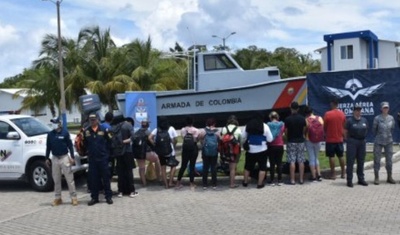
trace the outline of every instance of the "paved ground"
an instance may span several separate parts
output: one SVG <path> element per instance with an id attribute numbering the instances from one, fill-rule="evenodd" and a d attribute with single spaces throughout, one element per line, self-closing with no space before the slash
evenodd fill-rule
<path id="1" fill-rule="evenodd" d="M 307 183 L 300 185 L 267 186 L 262 189 L 256 189 L 254 182 L 247 188 L 228 189 L 227 179 L 221 179 L 217 190 L 210 189 L 205 191 L 199 186 L 192 192 L 188 186 L 180 190 L 166 189 L 156 184 L 143 188 L 137 187 L 140 194 L 137 198 L 114 198 L 114 205 L 108 205 L 104 202 L 91 207 L 86 206 L 89 197 L 84 186 L 84 178 L 77 179 L 79 192 L 80 206 L 72 207 L 67 199 L 67 189 L 63 190 L 65 203 L 53 208 L 49 205 L 53 198 L 53 193 L 34 193 L 25 183 L 0 182 L 0 234 L 399 234 L 400 228 L 400 184 L 390 185 L 385 183 L 386 173 L 383 167 L 381 173 L 381 182 L 379 186 L 372 185 L 373 173 L 372 169 L 366 170 L 366 179 L 371 184 L 367 187 L 357 185 L 353 188 L 346 187 L 344 179 L 326 180 L 316 183 Z M 400 161 L 394 164 L 394 178 L 400 181 Z M 399 159 L 400 153 L 396 153 L 396 159 Z M 116 190 L 116 182 L 111 186 Z"/>

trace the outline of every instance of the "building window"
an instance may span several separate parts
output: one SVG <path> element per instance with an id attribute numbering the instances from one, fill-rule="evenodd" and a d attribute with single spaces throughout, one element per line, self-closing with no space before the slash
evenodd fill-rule
<path id="1" fill-rule="evenodd" d="M 341 46 L 340 50 L 341 54 L 341 59 L 353 59 L 353 45 L 348 45 L 346 46 Z"/>

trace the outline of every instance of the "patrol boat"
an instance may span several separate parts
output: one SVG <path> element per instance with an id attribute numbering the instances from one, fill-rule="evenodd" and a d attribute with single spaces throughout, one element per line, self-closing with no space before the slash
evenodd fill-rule
<path id="1" fill-rule="evenodd" d="M 268 67 L 260 69 L 250 70 L 244 70 L 240 66 L 227 51 L 218 51 L 216 52 L 200 52 L 195 54 L 191 60 L 190 73 L 188 77 L 188 85 L 189 89 L 185 90 L 164 91 L 156 93 L 157 113 L 158 116 L 167 116 L 169 120 L 174 127 L 179 128 L 185 124 L 184 119 L 187 115 L 193 116 L 195 121 L 195 125 L 204 126 L 206 119 L 210 117 L 216 118 L 218 127 L 224 125 L 229 115 L 234 114 L 238 119 L 240 124 L 244 124 L 252 115 L 253 111 L 262 111 L 266 114 L 273 110 L 277 110 L 283 117 L 289 114 L 289 107 L 292 101 L 296 101 L 301 105 L 305 105 L 307 93 L 306 82 L 306 77 L 301 77 L 281 79 L 278 67 Z M 125 116 L 125 94 L 121 93 L 116 95 L 117 105 Z"/>

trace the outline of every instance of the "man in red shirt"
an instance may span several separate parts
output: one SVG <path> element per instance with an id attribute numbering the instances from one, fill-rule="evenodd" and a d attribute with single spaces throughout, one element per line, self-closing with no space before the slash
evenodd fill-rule
<path id="1" fill-rule="evenodd" d="M 339 160 L 341 171 L 341 178 L 345 178 L 345 162 L 343 157 L 344 153 L 343 141 L 344 127 L 346 119 L 343 112 L 337 108 L 338 104 L 337 100 L 333 100 L 330 102 L 331 110 L 326 112 L 324 116 L 324 123 L 325 123 L 324 127 L 326 138 L 326 155 L 329 159 L 331 171 L 331 179 L 336 179 L 335 170 L 335 153 Z"/>

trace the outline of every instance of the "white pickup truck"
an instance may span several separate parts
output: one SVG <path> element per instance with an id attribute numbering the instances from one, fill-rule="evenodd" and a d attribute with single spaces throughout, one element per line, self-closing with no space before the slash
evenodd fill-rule
<path id="1" fill-rule="evenodd" d="M 51 168 L 45 162 L 46 141 L 47 133 L 51 130 L 50 127 L 42 123 L 34 117 L 23 115 L 0 115 L 0 180 L 27 180 L 36 191 L 52 191 L 54 184 L 51 173 Z M 75 172 L 85 171 L 88 167 L 87 161 L 87 157 L 80 157 L 75 151 L 75 157 L 76 163 L 72 170 Z M 71 134 L 72 141 L 76 136 Z"/>

